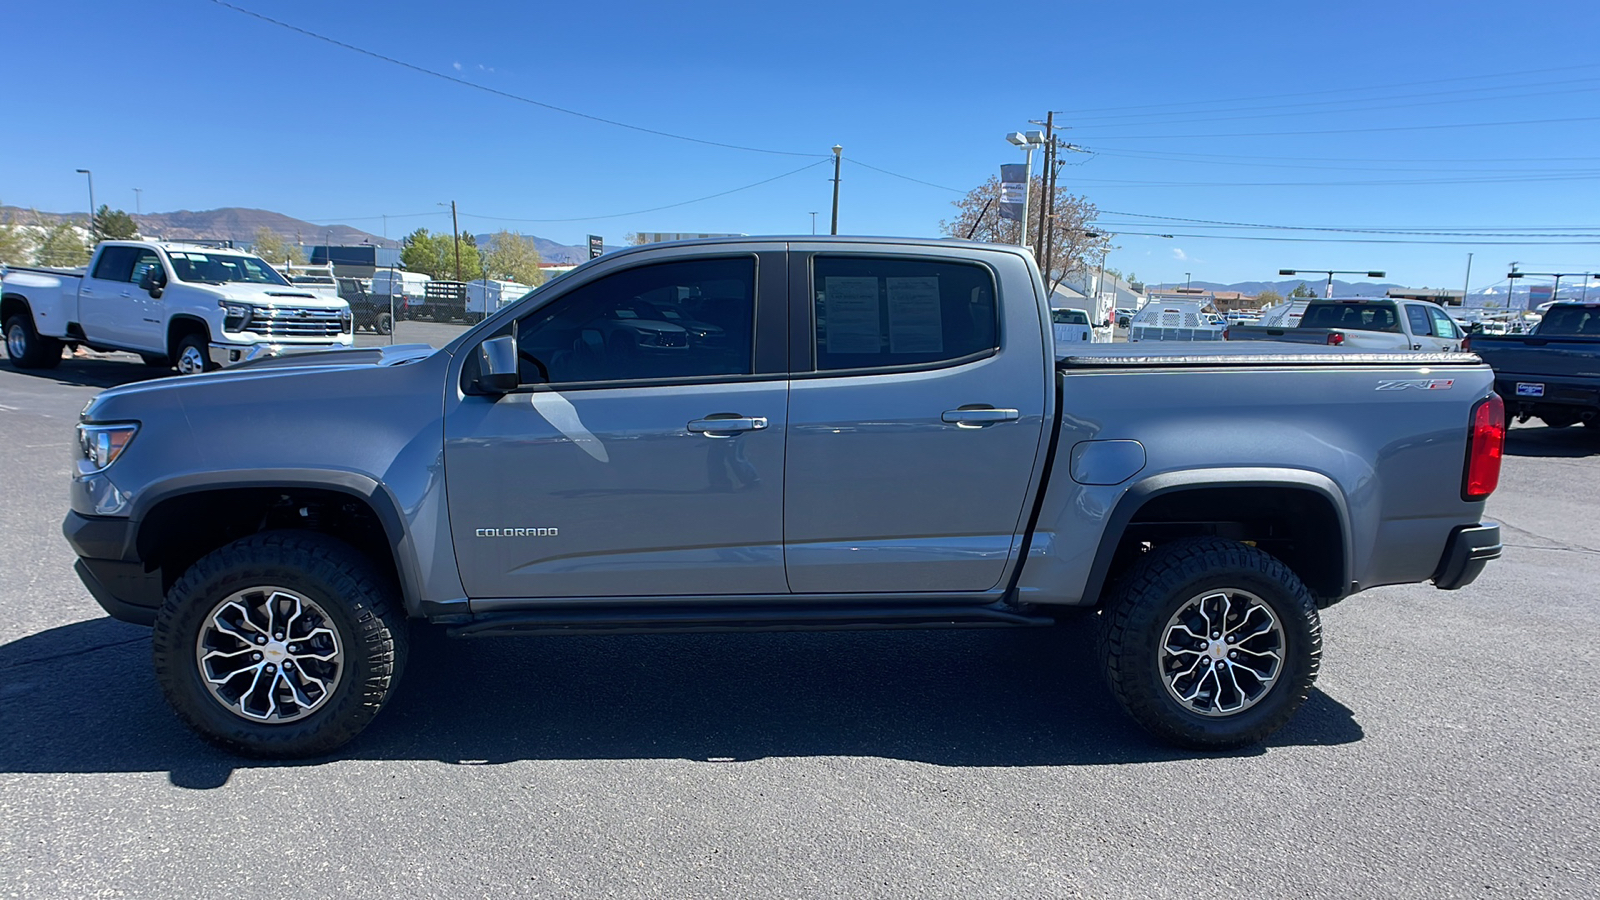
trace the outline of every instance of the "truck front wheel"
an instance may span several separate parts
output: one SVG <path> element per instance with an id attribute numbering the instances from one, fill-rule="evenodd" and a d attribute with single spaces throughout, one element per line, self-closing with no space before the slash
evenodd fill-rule
<path id="1" fill-rule="evenodd" d="M 208 342 L 203 335 L 189 334 L 180 339 L 176 346 L 173 363 L 179 374 L 186 375 L 198 374 L 218 368 L 210 359 Z"/>
<path id="2" fill-rule="evenodd" d="M 61 341 L 38 335 L 30 315 L 18 313 L 8 318 L 3 324 L 7 353 L 13 365 L 20 369 L 54 368 L 61 363 L 63 345 Z"/>
<path id="3" fill-rule="evenodd" d="M 1320 665 L 1321 627 L 1313 597 L 1297 576 L 1277 558 L 1240 542 L 1201 537 L 1158 546 L 1136 565 L 1119 586 L 1105 611 L 1099 649 L 1108 683 L 1117 700 L 1141 726 L 1163 740 L 1192 750 L 1227 750 L 1259 743 L 1283 726 L 1308 696 Z"/>
<path id="4" fill-rule="evenodd" d="M 235 752 L 260 757 L 295 758 L 327 754 L 360 734 L 393 693 L 407 653 L 407 631 L 391 585 L 366 558 L 348 545 L 317 532 L 267 532 L 242 539 L 200 558 L 173 586 L 154 623 L 153 652 L 156 673 L 166 698 L 181 719 L 209 742 Z"/>

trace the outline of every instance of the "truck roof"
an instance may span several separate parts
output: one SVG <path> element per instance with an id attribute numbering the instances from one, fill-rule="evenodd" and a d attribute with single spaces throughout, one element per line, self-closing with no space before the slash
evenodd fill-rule
<path id="1" fill-rule="evenodd" d="M 223 255 L 252 256 L 256 255 L 244 249 L 216 247 L 207 244 L 178 241 L 140 240 L 110 240 L 101 242 L 100 246 L 130 246 L 144 248 L 154 247 L 171 252 L 202 252 Z"/>

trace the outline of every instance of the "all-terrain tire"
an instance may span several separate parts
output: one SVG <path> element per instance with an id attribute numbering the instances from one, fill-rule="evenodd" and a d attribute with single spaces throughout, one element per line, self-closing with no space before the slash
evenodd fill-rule
<path id="1" fill-rule="evenodd" d="M 156 618 L 153 631 L 153 655 L 157 677 L 168 702 L 183 721 L 211 743 L 242 755 L 270 758 L 297 758 L 325 755 L 358 736 L 391 697 L 404 667 L 408 646 L 408 630 L 393 582 L 353 547 L 327 535 L 300 531 L 275 531 L 243 538 L 201 558 L 174 584 Z M 302 595 L 326 614 L 321 623 L 335 632 L 342 654 L 340 675 L 320 705 L 293 721 L 251 721 L 208 690 L 201 668 L 201 638 L 215 611 L 230 598 L 266 585 Z"/>
<path id="2" fill-rule="evenodd" d="M 1313 597 L 1298 577 L 1280 560 L 1260 550 L 1238 542 L 1214 538 L 1190 538 L 1158 546 L 1135 565 L 1115 590 L 1104 612 L 1098 640 L 1099 655 L 1111 693 L 1136 722 L 1162 740 L 1192 750 L 1226 750 L 1257 744 L 1285 725 L 1308 696 L 1320 667 L 1321 625 Z M 1245 592 L 1260 600 L 1280 625 L 1281 662 L 1275 678 L 1251 704 L 1230 715 L 1214 709 L 1205 715 L 1179 700 L 1169 688 L 1168 660 L 1181 669 L 1191 657 L 1168 654 L 1169 623 L 1198 599 L 1229 591 Z M 1181 650 L 1210 667 L 1205 653 Z M 1214 692 L 1222 694 L 1220 675 Z M 1228 664 L 1218 659 L 1218 671 Z"/>
<path id="3" fill-rule="evenodd" d="M 37 333 L 30 314 L 24 312 L 14 314 L 0 326 L 3 330 L 7 353 L 13 365 L 19 369 L 48 369 L 58 367 L 62 359 L 63 342 L 53 338 L 41 336 Z"/>

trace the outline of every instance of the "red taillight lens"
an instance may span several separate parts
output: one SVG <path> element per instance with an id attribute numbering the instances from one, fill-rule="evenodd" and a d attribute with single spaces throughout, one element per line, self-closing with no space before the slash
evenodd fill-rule
<path id="1" fill-rule="evenodd" d="M 1225 328 L 1222 334 L 1222 339 L 1225 341 L 1231 340 L 1230 329 Z"/>
<path id="2" fill-rule="evenodd" d="M 1463 339 L 1461 348 L 1463 352 L 1470 351 L 1471 347 L 1472 335 L 1468 335 Z"/>
<path id="3" fill-rule="evenodd" d="M 1325 342 L 1329 345 L 1333 345 L 1338 346 L 1344 343 L 1345 336 L 1341 333 L 1337 332 L 1329 333 Z"/>
<path id="4" fill-rule="evenodd" d="M 1486 498 L 1497 488 L 1501 467 L 1506 427 L 1504 404 L 1499 394 L 1492 394 L 1474 407 L 1470 424 L 1466 468 L 1462 492 L 1463 500 L 1478 501 Z"/>

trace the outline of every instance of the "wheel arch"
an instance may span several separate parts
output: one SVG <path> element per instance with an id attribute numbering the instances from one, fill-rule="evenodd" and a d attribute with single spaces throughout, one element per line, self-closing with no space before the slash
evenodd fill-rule
<path id="1" fill-rule="evenodd" d="M 208 343 L 211 339 L 210 325 L 203 318 L 190 314 L 177 314 L 170 319 L 167 326 L 167 356 L 172 359 L 176 359 L 178 342 L 189 335 L 198 334 Z"/>
<path id="2" fill-rule="evenodd" d="M 197 558 L 242 536 L 290 527 L 322 531 L 350 543 L 394 577 L 408 615 L 422 615 L 422 583 L 414 547 L 397 501 L 379 481 L 360 472 L 297 469 L 214 472 L 176 477 L 154 484 L 139 494 L 131 511 L 130 556 L 162 571 L 163 593 Z M 297 516 L 284 522 L 284 514 Z"/>
<path id="3" fill-rule="evenodd" d="M 33 314 L 30 303 L 23 295 L 15 293 L 0 294 L 0 323 L 10 319 L 13 315 L 26 314 L 31 318 Z"/>
<path id="4" fill-rule="evenodd" d="M 1354 563 L 1349 509 L 1341 489 L 1330 477 L 1307 469 L 1250 467 L 1177 471 L 1150 476 L 1131 485 L 1108 516 L 1083 594 L 1097 605 L 1112 582 L 1137 558 L 1138 546 L 1147 541 L 1223 533 L 1216 526 L 1228 525 L 1226 537 L 1263 543 L 1306 583 L 1322 607 L 1347 596 Z M 1252 524 L 1258 530 L 1264 522 L 1289 529 L 1289 535 L 1252 535 Z M 1289 509 L 1298 513 L 1292 520 L 1282 514 Z"/>

